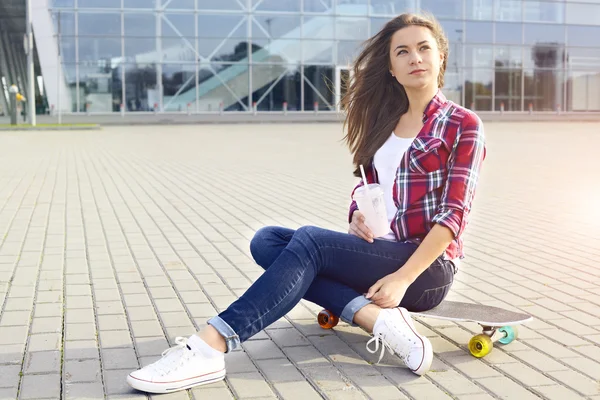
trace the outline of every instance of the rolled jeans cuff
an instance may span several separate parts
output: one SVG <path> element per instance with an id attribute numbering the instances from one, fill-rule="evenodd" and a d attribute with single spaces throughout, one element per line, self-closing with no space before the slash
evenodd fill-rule
<path id="1" fill-rule="evenodd" d="M 222 335 L 225 340 L 227 348 L 226 353 L 228 353 L 234 350 L 240 346 L 241 342 L 239 337 L 229 324 L 226 323 L 223 319 L 218 316 L 215 316 L 208 320 L 207 323 L 212 326 Z"/>
<path id="2" fill-rule="evenodd" d="M 352 326 L 359 326 L 353 322 L 354 316 L 358 311 L 368 304 L 372 303 L 372 301 L 363 296 L 358 296 L 348 303 L 344 308 L 340 316 L 341 319 Z"/>

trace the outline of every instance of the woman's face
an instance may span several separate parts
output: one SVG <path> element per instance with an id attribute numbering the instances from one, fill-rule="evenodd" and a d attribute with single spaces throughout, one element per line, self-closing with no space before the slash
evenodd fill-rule
<path id="1" fill-rule="evenodd" d="M 406 88 L 412 88 L 417 89 L 433 85 L 437 86 L 437 81 L 443 59 L 443 57 L 438 48 L 437 43 L 429 29 L 421 26 L 409 26 L 399 30 L 393 34 L 390 47 L 390 73 L 394 76 L 396 80 Z"/>

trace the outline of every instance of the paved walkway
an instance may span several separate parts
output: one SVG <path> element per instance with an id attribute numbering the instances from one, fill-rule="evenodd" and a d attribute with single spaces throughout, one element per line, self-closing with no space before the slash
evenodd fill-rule
<path id="1" fill-rule="evenodd" d="M 0 138 L 0 399 L 84 398 L 139 399 L 147 396 L 130 390 L 124 382 L 128 372 L 155 359 L 179 335 L 187 336 L 243 292 L 261 272 L 249 256 L 248 243 L 255 230 L 270 223 L 295 228 L 308 223 L 344 231 L 349 192 L 354 184 L 349 156 L 340 141 L 340 124 L 266 125 L 114 127 L 88 132 L 2 132 Z M 388 356 L 377 366 L 376 357 L 365 350 L 367 336 L 362 330 L 342 325 L 332 331 L 321 331 L 314 318 L 320 307 L 302 302 L 288 316 L 244 344 L 244 350 L 227 355 L 228 376 L 224 382 L 160 397 L 166 399 L 246 399 L 250 398 L 317 399 L 519 399 L 600 399 L 600 169 L 597 159 L 600 124 L 516 123 L 487 124 L 488 156 L 466 240 L 468 253 L 452 291 L 450 298 L 518 309 L 534 315 L 536 319 L 520 330 L 520 339 L 478 360 L 469 355 L 465 345 L 478 328 L 470 323 L 455 324 L 436 320 L 421 320 L 417 327 L 431 339 L 436 357 L 432 369 L 425 377 L 416 377 Z"/>

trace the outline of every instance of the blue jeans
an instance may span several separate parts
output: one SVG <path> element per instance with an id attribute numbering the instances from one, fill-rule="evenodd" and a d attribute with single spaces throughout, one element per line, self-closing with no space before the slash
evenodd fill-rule
<path id="1" fill-rule="evenodd" d="M 417 248 L 416 244 L 376 240 L 372 244 L 352 235 L 311 226 L 305 226 L 295 230 L 278 227 L 266 227 L 259 230 L 250 243 L 250 249 L 255 261 L 266 270 L 243 295 L 217 316 L 208 321 L 226 340 L 228 352 L 285 315 L 304 298 L 329 310 L 347 323 L 353 324 L 354 315 L 363 307 L 371 302 L 363 296 L 376 281 L 398 270 L 410 257 Z M 423 311 L 435 307 L 445 298 L 452 284 L 455 271 L 454 264 L 440 257 L 410 285 L 400 305 L 411 311 Z"/>

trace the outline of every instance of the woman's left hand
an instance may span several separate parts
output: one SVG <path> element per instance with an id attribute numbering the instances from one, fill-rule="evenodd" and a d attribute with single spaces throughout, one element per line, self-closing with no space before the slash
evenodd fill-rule
<path id="1" fill-rule="evenodd" d="M 372 300 L 372 302 L 382 308 L 391 308 L 398 307 L 411 283 L 406 279 L 404 279 L 396 274 L 390 274 L 379 280 L 369 288 L 366 298 Z"/>

